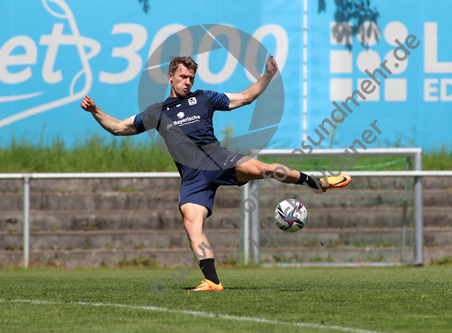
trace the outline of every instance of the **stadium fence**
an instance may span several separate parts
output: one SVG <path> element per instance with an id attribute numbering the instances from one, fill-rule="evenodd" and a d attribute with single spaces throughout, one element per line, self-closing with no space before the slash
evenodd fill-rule
<path id="1" fill-rule="evenodd" d="M 395 204 L 402 211 L 400 225 L 388 225 L 387 234 L 400 231 L 401 241 L 387 240 L 383 237 L 370 241 L 385 249 L 374 264 L 397 264 L 401 262 L 419 265 L 423 265 L 423 214 L 422 177 L 452 176 L 452 171 L 422 171 L 422 148 L 379 148 L 377 149 L 358 149 L 354 157 L 406 157 L 406 170 L 409 166 L 409 160 L 412 159 L 413 170 L 399 171 L 342 171 L 352 176 L 357 184 L 363 184 L 368 177 L 384 180 L 391 178 L 396 179 L 396 187 L 401 188 L 404 194 L 398 195 L 399 199 Z M 313 251 L 315 242 L 321 243 L 322 247 L 324 242 L 318 238 L 318 230 L 314 233 L 299 232 L 295 234 L 279 233 L 271 230 L 260 215 L 262 197 L 259 193 L 258 181 L 252 181 L 244 186 L 242 202 L 249 202 L 248 207 L 242 208 L 243 220 L 241 239 L 241 251 L 244 264 L 249 264 L 252 258 L 252 263 L 258 265 L 262 263 L 263 257 L 261 250 L 274 257 L 283 264 L 288 262 L 297 264 L 305 262 L 306 258 L 292 254 L 292 258 L 284 260 L 287 252 Z M 368 252 L 376 251 L 378 247 L 373 247 L 369 250 L 367 242 L 363 240 L 371 230 L 365 230 L 365 225 L 360 226 L 359 220 L 353 231 L 348 230 L 353 237 L 345 241 L 345 245 L 352 245 L 366 247 Z M 256 159 L 282 158 L 291 158 L 294 150 L 286 149 L 255 151 L 253 155 Z M 344 149 L 319 149 L 305 155 L 308 158 L 336 158 L 344 155 Z M 414 233 L 412 243 L 414 250 L 413 258 L 407 259 L 406 247 L 407 243 L 407 228 L 409 216 L 408 205 L 412 206 L 413 227 L 408 230 Z M 331 235 L 332 228 L 327 226 L 322 232 L 330 247 L 344 248 L 344 238 L 340 239 L 343 244 L 339 244 L 338 236 Z M 343 194 L 342 190 L 335 193 L 337 197 L 336 207 L 346 206 L 351 203 L 344 202 L 351 197 Z M 313 262 L 323 261 L 322 265 L 337 265 L 335 258 L 325 260 L 315 256 L 308 261 Z M 308 200 L 310 206 L 314 206 L 316 210 L 324 210 L 329 207 L 329 203 L 321 202 L 312 202 Z M 270 252 L 263 244 L 269 245 L 273 241 L 266 235 L 267 243 L 264 238 L 263 234 L 272 234 L 277 243 Z M 399 262 L 393 254 L 385 258 L 385 253 L 394 252 L 395 247 L 395 252 L 400 251 Z M 366 204 L 360 209 L 366 209 L 370 215 L 373 211 L 371 205 Z M 267 199 L 265 204 L 272 209 L 276 208 L 277 202 L 269 203 Z M 309 217 L 312 210 L 308 209 L 308 226 L 315 225 L 317 221 L 310 222 Z M 365 260 L 367 265 L 376 260 L 368 255 Z M 372 234 L 378 233 L 378 226 L 374 222 Z M 346 265 L 354 265 L 354 260 L 350 257 Z M 313 176 L 322 177 L 321 172 L 312 172 Z M 277 195 L 281 201 L 288 198 L 281 195 Z M 273 213 L 270 211 L 265 214 L 273 218 Z M 407 179 L 411 178 L 415 181 L 411 185 Z M 274 254 L 278 252 L 278 247 L 282 248 L 282 253 Z M 278 189 L 272 188 L 275 194 Z M 379 192 L 376 199 L 380 199 Z M 333 194 L 329 192 L 326 196 Z M 344 198 L 341 203 L 342 194 Z"/>
<path id="2" fill-rule="evenodd" d="M 452 177 L 452 171 L 422 171 L 422 148 L 389 148 L 387 149 L 376 149 L 358 150 L 360 157 L 404 157 L 413 159 L 414 170 L 410 171 L 343 171 L 356 179 L 370 177 L 387 178 L 391 177 L 402 178 L 414 178 L 413 190 L 414 240 L 414 256 L 412 263 L 416 265 L 423 265 L 423 247 L 422 186 L 422 177 Z M 30 180 L 35 179 L 105 179 L 134 178 L 138 179 L 149 178 L 180 178 L 179 174 L 175 172 L 138 172 L 134 173 L 28 173 L 0 174 L 0 179 L 24 179 L 24 205 L 23 209 L 24 217 L 23 249 L 24 257 L 24 267 L 28 267 L 29 262 L 30 210 Z M 239 257 L 243 259 L 244 264 L 250 264 L 250 257 L 255 265 L 261 264 L 260 250 L 262 246 L 254 246 L 253 241 L 257 244 L 261 244 L 261 226 L 259 212 L 259 200 L 255 199 L 259 196 L 259 189 L 256 181 L 252 181 L 243 186 L 242 194 L 242 204 L 248 200 L 253 201 L 257 208 L 250 212 L 243 211 L 243 221 L 241 231 L 241 244 L 239 250 Z M 406 203 L 408 199 L 407 192 L 409 186 L 405 182 L 404 199 L 404 212 L 401 248 L 403 261 L 406 256 L 405 252 L 407 228 Z M 253 155 L 257 158 L 291 157 L 292 150 L 263 150 Z M 340 157 L 344 150 L 336 149 L 313 150 L 309 157 Z M 314 172 L 314 176 L 321 176 L 320 172 Z M 267 218 L 273 219 L 273 214 Z M 286 234 L 292 236 L 296 234 Z"/>
<path id="3" fill-rule="evenodd" d="M 130 178 L 140 179 L 149 178 L 178 178 L 181 176 L 176 172 L 138 172 L 134 173 L 28 173 L 6 174 L 0 174 L 0 179 L 24 179 L 24 205 L 23 209 L 24 213 L 23 243 L 24 263 L 24 267 L 27 268 L 29 264 L 29 253 L 30 245 L 29 241 L 30 235 L 30 180 L 35 179 L 107 179 Z"/>

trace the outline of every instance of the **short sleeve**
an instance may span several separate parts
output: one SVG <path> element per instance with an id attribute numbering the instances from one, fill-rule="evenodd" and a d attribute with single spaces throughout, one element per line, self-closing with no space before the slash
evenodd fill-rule
<path id="1" fill-rule="evenodd" d="M 224 93 L 220 93 L 208 90 L 203 90 L 204 94 L 206 94 L 210 100 L 215 110 L 227 111 L 231 110 L 229 108 L 230 96 L 231 94 Z"/>
<path id="2" fill-rule="evenodd" d="M 145 131 L 147 131 L 146 130 L 143 123 L 142 119 L 141 114 L 138 114 L 131 117 L 137 129 L 137 134 L 139 134 Z"/>
<path id="3" fill-rule="evenodd" d="M 157 125 L 160 117 L 161 111 L 162 103 L 158 103 L 153 105 L 152 105 L 147 108 L 141 113 L 131 117 L 137 129 L 137 134 L 157 128 Z"/>

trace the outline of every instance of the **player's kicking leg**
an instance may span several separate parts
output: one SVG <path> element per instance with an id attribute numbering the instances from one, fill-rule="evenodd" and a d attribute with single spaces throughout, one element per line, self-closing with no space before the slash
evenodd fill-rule
<path id="1" fill-rule="evenodd" d="M 351 179 L 350 175 L 343 174 L 336 176 L 331 176 L 320 178 L 312 177 L 302 172 L 295 170 L 293 170 L 283 165 L 276 163 L 268 164 L 253 158 L 247 157 L 244 163 L 241 159 L 238 163 L 236 169 L 236 175 L 239 182 L 245 182 L 256 179 L 272 178 L 281 182 L 286 183 L 297 184 L 305 186 L 317 193 L 321 193 L 332 188 L 341 188 L 346 186 L 350 183 Z"/>
<path id="2" fill-rule="evenodd" d="M 199 261 L 199 265 L 205 277 L 205 278 L 197 288 L 192 289 L 192 291 L 219 291 L 223 290 L 223 286 L 219 280 L 216 271 L 214 263 L 214 253 L 208 240 L 204 232 L 203 227 L 204 222 L 208 215 L 208 211 L 206 207 L 192 203 L 187 203 L 181 206 L 181 211 L 184 221 L 184 226 L 187 233 L 192 251 Z"/>

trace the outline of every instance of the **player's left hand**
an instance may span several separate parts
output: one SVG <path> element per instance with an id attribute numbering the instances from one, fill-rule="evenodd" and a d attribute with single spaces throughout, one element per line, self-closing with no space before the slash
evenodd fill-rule
<path id="1" fill-rule="evenodd" d="M 273 55 L 269 55 L 266 61 L 265 68 L 266 66 L 266 73 L 267 73 L 272 76 L 273 76 L 276 74 L 278 67 Z"/>

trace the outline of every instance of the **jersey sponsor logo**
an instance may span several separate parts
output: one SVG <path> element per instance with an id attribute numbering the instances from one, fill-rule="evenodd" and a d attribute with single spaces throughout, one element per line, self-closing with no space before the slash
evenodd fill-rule
<path id="1" fill-rule="evenodd" d="M 179 112 L 177 115 L 178 118 L 181 119 L 184 117 L 184 113 L 183 112 Z"/>
<path id="2" fill-rule="evenodd" d="M 188 99 L 188 102 L 190 106 L 198 104 L 197 103 L 196 97 L 192 97 Z"/>
<path id="3" fill-rule="evenodd" d="M 177 121 L 173 121 L 173 125 L 181 127 L 179 126 L 181 126 L 189 124 L 196 122 L 199 122 L 201 117 L 196 115 L 193 116 L 185 118 Z M 181 111 L 178 115 L 179 118 L 179 114 L 182 113 L 182 117 L 183 117 L 183 113 Z"/>

